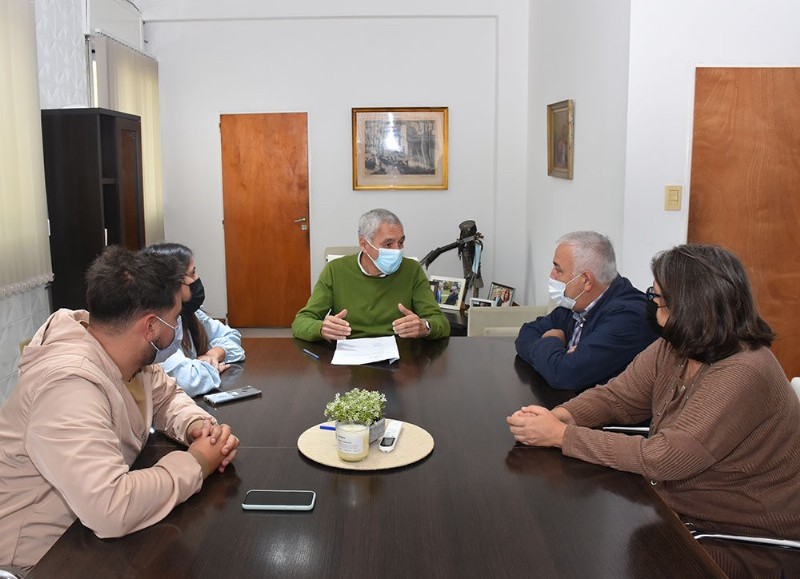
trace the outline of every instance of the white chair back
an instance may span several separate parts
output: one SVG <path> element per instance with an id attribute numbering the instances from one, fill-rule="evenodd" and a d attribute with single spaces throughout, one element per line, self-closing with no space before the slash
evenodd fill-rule
<path id="1" fill-rule="evenodd" d="M 360 246 L 330 246 L 325 248 L 325 259 L 326 263 L 343 256 L 357 254 L 360 250 Z"/>
<path id="2" fill-rule="evenodd" d="M 795 377 L 791 380 L 791 384 L 795 392 L 800 399 L 800 377 Z"/>
<path id="3" fill-rule="evenodd" d="M 467 337 L 485 337 L 516 336 L 524 323 L 531 321 L 539 316 L 547 314 L 548 306 L 511 306 L 509 307 L 471 307 L 467 313 Z"/>

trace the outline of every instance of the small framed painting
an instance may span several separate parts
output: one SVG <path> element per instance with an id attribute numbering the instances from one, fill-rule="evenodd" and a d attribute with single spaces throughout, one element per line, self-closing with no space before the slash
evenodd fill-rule
<path id="1" fill-rule="evenodd" d="M 515 288 L 508 286 L 492 282 L 489 289 L 488 300 L 494 300 L 497 306 L 512 306 Z"/>
<path id="2" fill-rule="evenodd" d="M 448 111 L 447 107 L 352 108 L 352 138 L 353 190 L 394 189 L 448 189 Z"/>
<path id="3" fill-rule="evenodd" d="M 560 178 L 573 179 L 574 149 L 574 103 L 572 99 L 559 102 L 547 105 L 547 140 L 548 162 L 548 175 Z"/>
<path id="4" fill-rule="evenodd" d="M 456 310 L 460 310 L 462 306 L 465 287 L 465 278 L 456 278 L 431 275 L 429 281 L 436 300 L 442 309 Z"/>

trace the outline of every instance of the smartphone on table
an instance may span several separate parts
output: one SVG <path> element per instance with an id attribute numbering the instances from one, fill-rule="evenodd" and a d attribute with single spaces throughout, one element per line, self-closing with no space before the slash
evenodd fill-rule
<path id="1" fill-rule="evenodd" d="M 213 405 L 216 405 L 261 395 L 261 390 L 260 390 L 248 385 L 246 386 L 226 391 L 211 393 L 203 396 L 203 400 Z"/>
<path id="2" fill-rule="evenodd" d="M 243 510 L 268 510 L 291 511 L 308 511 L 314 508 L 316 492 L 307 490 L 268 490 L 252 489 L 247 492 L 243 501 L 242 506 Z"/>

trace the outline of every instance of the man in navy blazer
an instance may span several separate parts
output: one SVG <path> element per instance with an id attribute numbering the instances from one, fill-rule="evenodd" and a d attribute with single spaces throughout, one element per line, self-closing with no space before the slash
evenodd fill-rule
<path id="1" fill-rule="evenodd" d="M 591 231 L 580 231 L 564 235 L 558 241 L 548 286 L 550 297 L 558 306 L 550 314 L 523 325 L 515 343 L 518 355 L 532 366 L 553 388 L 565 390 L 581 390 L 604 383 L 621 372 L 629 363 L 657 337 L 648 323 L 646 315 L 647 297 L 617 272 L 613 246 L 607 236 Z"/>

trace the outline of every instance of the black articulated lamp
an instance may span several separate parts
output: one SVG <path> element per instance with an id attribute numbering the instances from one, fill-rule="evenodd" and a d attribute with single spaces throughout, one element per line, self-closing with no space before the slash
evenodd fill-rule
<path id="1" fill-rule="evenodd" d="M 458 247 L 458 255 L 462 262 L 464 277 L 466 281 L 464 295 L 466 296 L 469 289 L 473 288 L 473 297 L 478 297 L 478 290 L 484 286 L 481 275 L 480 262 L 483 245 L 482 241 L 483 235 L 477 231 L 475 220 L 466 220 L 459 225 L 460 235 L 459 239 L 452 243 L 432 250 L 419 261 L 426 269 L 441 254 Z"/>

